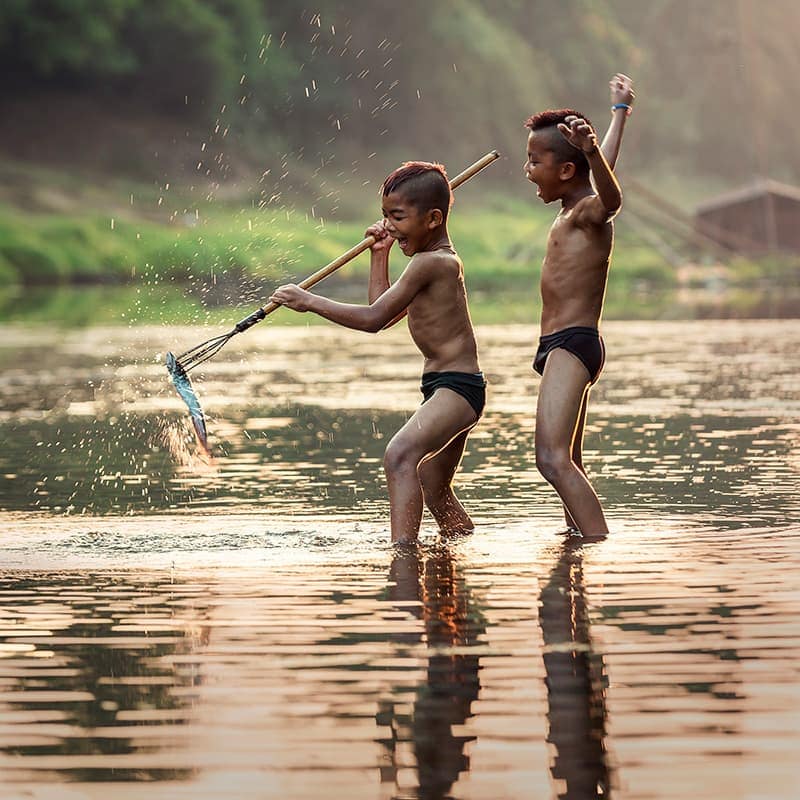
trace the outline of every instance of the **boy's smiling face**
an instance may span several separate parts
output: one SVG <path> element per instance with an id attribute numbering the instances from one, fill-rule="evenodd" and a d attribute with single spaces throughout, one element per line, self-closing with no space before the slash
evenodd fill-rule
<path id="1" fill-rule="evenodd" d="M 415 205 L 411 203 L 402 191 L 395 191 L 383 197 L 382 204 L 383 215 L 387 231 L 397 241 L 400 248 L 405 255 L 410 256 L 425 249 L 430 242 L 433 231 L 441 224 L 440 216 L 441 212 L 437 209 L 422 211 Z"/>
<path id="2" fill-rule="evenodd" d="M 549 203 L 560 198 L 563 184 L 562 171 L 563 164 L 557 161 L 554 152 L 548 148 L 548 133 L 543 131 L 531 131 L 528 138 L 527 149 L 527 158 L 524 168 L 527 179 L 538 186 L 537 194 L 545 203 Z"/>

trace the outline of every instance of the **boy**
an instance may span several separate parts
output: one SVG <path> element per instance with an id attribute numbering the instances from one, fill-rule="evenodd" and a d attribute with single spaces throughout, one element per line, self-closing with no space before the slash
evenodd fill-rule
<path id="1" fill-rule="evenodd" d="M 618 154 L 625 120 L 634 98 L 630 79 L 620 73 L 611 80 L 613 119 L 601 151 L 589 120 L 572 110 L 546 111 L 529 118 L 525 123 L 529 130 L 525 171 L 527 178 L 538 186 L 538 196 L 546 203 L 560 201 L 562 207 L 549 232 L 541 279 L 541 336 L 533 367 L 542 375 L 536 414 L 535 448 L 537 468 L 562 498 L 568 527 L 589 536 L 609 533 L 600 502 L 584 471 L 582 460 L 582 446 L 589 390 L 598 378 L 606 356 L 599 328 L 613 242 L 613 218 L 621 207 L 622 193 L 612 170 Z"/>
<path id="2" fill-rule="evenodd" d="M 424 500 L 445 536 L 473 531 L 473 523 L 450 486 L 463 454 L 468 434 L 480 418 L 485 402 L 485 381 L 478 362 L 477 346 L 468 309 L 463 274 L 463 266 L 450 241 L 446 223 L 453 196 L 443 166 L 424 162 L 408 162 L 390 174 L 382 185 L 383 218 L 365 231 L 376 239 L 370 250 L 369 305 L 344 304 L 307 292 L 292 284 L 279 287 L 269 299 L 299 312 L 311 311 L 342 326 L 375 333 L 390 326 L 407 314 L 410 334 L 425 359 L 422 383 L 423 403 L 391 440 L 383 458 L 390 499 L 392 542 L 414 542 L 418 536 Z M 388 254 L 395 241 L 410 261 L 396 283 L 389 284 Z"/>

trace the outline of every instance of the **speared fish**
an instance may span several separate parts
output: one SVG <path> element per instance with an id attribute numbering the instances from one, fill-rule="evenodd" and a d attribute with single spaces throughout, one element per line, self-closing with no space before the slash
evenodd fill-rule
<path id="1" fill-rule="evenodd" d="M 198 397 L 185 370 L 172 352 L 166 352 L 166 365 L 174 385 L 179 395 L 187 405 L 195 434 L 199 445 L 207 455 L 210 455 L 210 448 L 208 444 L 208 435 L 205 416 Z"/>

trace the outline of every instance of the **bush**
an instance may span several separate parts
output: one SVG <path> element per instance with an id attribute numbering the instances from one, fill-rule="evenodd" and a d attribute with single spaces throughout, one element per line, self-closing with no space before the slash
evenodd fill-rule
<path id="1" fill-rule="evenodd" d="M 16 284 L 20 282 L 20 275 L 16 268 L 4 257 L 0 254 L 0 285 L 8 286 Z"/>

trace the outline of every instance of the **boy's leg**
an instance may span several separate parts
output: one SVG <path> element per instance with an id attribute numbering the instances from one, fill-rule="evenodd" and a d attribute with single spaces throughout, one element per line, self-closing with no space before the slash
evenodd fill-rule
<path id="1" fill-rule="evenodd" d="M 572 456 L 572 460 L 585 476 L 586 474 L 582 459 L 583 453 L 583 443 L 585 426 L 587 415 L 588 400 L 591 389 L 587 388 L 584 394 L 571 448 Z M 568 509 L 564 506 L 565 521 L 568 528 L 577 529 L 577 526 L 571 516 Z"/>
<path id="2" fill-rule="evenodd" d="M 474 526 L 470 517 L 456 496 L 452 487 L 453 477 L 462 459 L 469 431 L 466 430 L 456 436 L 445 448 L 435 455 L 424 460 L 417 469 L 425 503 L 438 523 L 441 535 L 450 536 L 472 532 Z"/>
<path id="3" fill-rule="evenodd" d="M 599 499 L 582 471 L 572 459 L 572 450 L 574 437 L 589 383 L 589 376 L 585 367 L 575 356 L 563 349 L 555 349 L 549 354 L 540 386 L 537 409 L 535 439 L 536 461 L 538 469 L 557 491 L 578 529 L 585 535 L 604 534 L 608 531 Z"/>
<path id="4" fill-rule="evenodd" d="M 464 398 L 452 391 L 440 389 L 420 407 L 390 441 L 384 457 L 384 467 L 386 474 L 390 500 L 392 541 L 413 541 L 417 536 L 421 519 L 423 498 L 421 485 L 417 470 L 423 458 L 428 455 L 437 453 L 444 448 L 457 436 L 474 425 L 476 421 L 476 414 Z"/>

